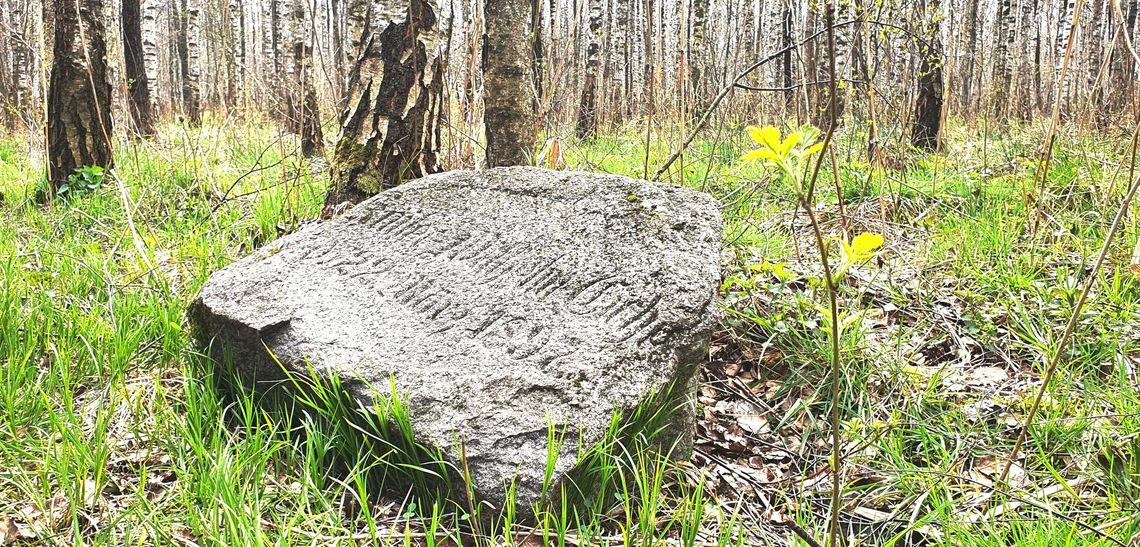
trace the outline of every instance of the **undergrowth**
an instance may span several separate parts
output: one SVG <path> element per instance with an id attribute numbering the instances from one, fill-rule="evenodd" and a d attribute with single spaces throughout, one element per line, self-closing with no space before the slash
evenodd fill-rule
<path id="1" fill-rule="evenodd" d="M 796 197 L 762 166 L 737 161 L 750 148 L 743 127 L 727 128 L 697 143 L 665 178 L 720 198 L 725 216 L 724 315 L 702 378 L 696 450 L 690 463 L 676 464 L 656 452 L 610 444 L 584 467 L 607 487 L 595 505 L 557 504 L 530 520 L 525 507 L 482 516 L 470 504 L 433 502 L 440 497 L 464 499 L 462 471 L 443 497 L 415 478 L 440 474 L 428 452 L 393 467 L 384 444 L 405 436 L 410 423 L 387 385 L 376 409 L 353 407 L 333 387 L 309 392 L 312 412 L 281 416 L 247 391 L 228 389 L 191 339 L 184 310 L 209 274 L 318 215 L 326 184 L 320 165 L 297 159 L 292 141 L 257 126 L 189 131 L 171 124 L 154 143 L 122 143 L 115 171 L 99 184 L 44 207 L 34 204 L 43 170 L 19 139 L 0 142 L 0 536 L 50 544 L 490 544 L 806 544 L 802 536 L 824 537 L 829 500 L 830 390 L 839 388 L 845 465 L 842 527 L 850 545 L 1115 545 L 1137 536 L 1140 492 L 1140 281 L 1127 267 L 1137 237 L 1136 204 L 1091 298 L 1007 485 L 995 482 L 1126 185 L 1127 134 L 1069 131 L 1061 136 L 1048 179 L 1045 225 L 1035 241 L 1027 237 L 1040 126 L 989 132 L 952 125 L 943 154 L 923 155 L 888 148 L 869 159 L 854 130 L 838 134 L 839 196 L 829 167 L 822 170 L 816 211 L 829 238 L 878 233 L 886 242 L 877 259 L 851 268 L 838 288 L 846 326 L 842 339 L 843 383 L 827 384 L 829 354 L 818 260 Z M 640 176 L 644 174 L 644 134 L 632 129 L 562 146 L 561 166 Z M 664 139 L 650 146 L 649 172 L 670 152 Z M 399 473 L 401 488 L 375 479 Z M 395 425 L 382 442 L 369 436 Z"/>

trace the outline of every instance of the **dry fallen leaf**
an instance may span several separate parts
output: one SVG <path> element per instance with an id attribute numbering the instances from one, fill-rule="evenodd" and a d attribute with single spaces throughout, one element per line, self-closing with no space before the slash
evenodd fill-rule
<path id="1" fill-rule="evenodd" d="M 1133 273 L 1140 274 L 1140 237 L 1138 237 L 1136 247 L 1135 247 L 1131 261 L 1131 269 Z"/>
<path id="2" fill-rule="evenodd" d="M 93 507 L 100 497 L 100 490 L 96 481 L 89 478 L 84 480 L 82 493 L 83 507 L 89 509 Z"/>
<path id="3" fill-rule="evenodd" d="M 991 387 L 999 385 L 1008 379 L 1008 374 L 1003 368 L 994 366 L 979 366 L 970 372 L 966 383 L 975 387 Z"/>
<path id="4" fill-rule="evenodd" d="M 753 434 L 760 434 L 769 432 L 770 429 L 767 420 L 760 416 L 756 415 L 744 415 L 737 418 L 738 423 L 743 430 Z"/>
<path id="5" fill-rule="evenodd" d="M 985 456 L 975 459 L 970 475 L 975 480 L 983 484 L 992 485 L 997 480 L 1006 464 L 1006 459 L 994 456 Z M 1006 482 L 1013 488 L 1021 488 L 1029 485 L 1029 479 L 1023 468 L 1016 462 L 1011 462 Z"/>
<path id="6" fill-rule="evenodd" d="M 22 537 L 15 520 L 10 517 L 0 517 L 0 546 L 13 544 L 16 541 Z"/>

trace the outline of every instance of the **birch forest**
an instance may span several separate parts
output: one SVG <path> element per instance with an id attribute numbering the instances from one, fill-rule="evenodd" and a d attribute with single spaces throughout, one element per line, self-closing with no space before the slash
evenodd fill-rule
<path id="1" fill-rule="evenodd" d="M 757 547 L 1140 545 L 1140 110 L 1139 0 L 0 0 L 0 545 L 287 545 Z"/>
<path id="2" fill-rule="evenodd" d="M 828 77 L 827 44 L 820 34 L 829 20 L 835 24 L 835 70 L 841 117 L 865 124 L 885 142 L 901 138 L 905 128 L 953 118 L 1002 124 L 1048 115 L 1056 105 L 1064 116 L 1103 125 L 1128 114 L 1134 97 L 1135 59 L 1128 48 L 1137 25 L 1137 4 L 1128 0 L 962 0 L 805 2 L 754 0 L 639 1 L 635 0 L 533 1 L 510 14 L 510 32 L 526 34 L 529 91 L 535 134 L 554 139 L 643 122 L 651 132 L 677 129 L 679 121 L 696 122 L 715 100 L 712 122 L 750 118 L 804 120 L 823 126 Z M 404 2 L 295 1 L 128 0 L 80 6 L 90 12 L 91 34 L 103 34 L 112 118 L 122 134 L 152 135 L 157 119 L 184 119 L 197 125 L 205 114 L 216 120 L 257 116 L 299 132 L 306 118 L 333 121 L 347 108 L 351 93 L 346 84 L 366 29 L 405 9 Z M 480 2 L 427 2 L 434 20 L 425 42 L 428 57 L 441 65 L 441 160 L 454 167 L 482 165 L 473 136 L 480 135 L 487 102 L 481 37 L 492 20 Z M 0 75 L 4 126 L 34 136 L 43 134 L 52 59 L 70 53 L 54 40 L 57 33 L 78 34 L 80 30 L 65 14 L 73 8 L 26 0 L 6 0 L 0 13 L 5 37 L 0 43 L 5 69 Z"/>

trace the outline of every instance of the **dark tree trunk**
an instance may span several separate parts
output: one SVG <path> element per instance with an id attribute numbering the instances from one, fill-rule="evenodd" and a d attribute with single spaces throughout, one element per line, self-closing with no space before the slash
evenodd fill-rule
<path id="1" fill-rule="evenodd" d="M 630 104 L 629 97 L 632 84 L 631 40 L 629 34 L 630 12 L 630 0 L 613 0 L 614 17 L 613 40 L 615 60 L 615 73 L 616 77 L 613 82 L 612 95 L 610 101 L 613 106 L 612 118 L 610 123 L 617 125 L 622 123 L 630 114 Z"/>
<path id="2" fill-rule="evenodd" d="M 780 66 L 781 64 L 782 85 L 785 90 L 785 103 L 788 108 L 792 108 L 795 103 L 795 93 L 792 88 L 793 82 L 793 52 L 791 48 L 792 44 L 793 28 L 793 15 L 790 5 L 785 3 L 782 13 L 782 32 L 781 43 L 785 50 L 781 57 Z"/>
<path id="3" fill-rule="evenodd" d="M 995 40 L 996 62 L 994 72 L 994 76 L 997 92 L 993 94 L 994 101 L 993 106 L 995 115 L 1000 119 L 1006 115 L 1010 103 L 1013 66 L 1010 57 L 1010 50 L 1013 45 L 1014 39 L 1015 24 L 1012 8 L 1012 0 L 1000 0 Z"/>
<path id="4" fill-rule="evenodd" d="M 591 138 L 596 133 L 597 119 L 597 80 L 600 63 L 601 37 L 602 27 L 602 9 L 601 0 L 589 0 L 589 31 L 585 71 L 577 119 L 576 134 L 581 139 Z"/>
<path id="5" fill-rule="evenodd" d="M 312 47 L 308 37 L 308 18 L 306 18 L 304 0 L 291 0 L 289 18 L 289 38 L 291 42 L 291 76 L 290 89 L 287 94 L 290 119 L 289 128 L 300 135 L 302 156 L 310 157 L 323 153 L 323 133 L 320 125 L 319 114 L 311 67 L 312 57 Z"/>
<path id="6" fill-rule="evenodd" d="M 527 30 L 531 17 L 529 0 L 492 0 L 485 4 L 486 30 L 484 45 L 483 66 L 485 93 L 486 156 L 489 167 L 520 165 L 528 165 L 534 138 L 534 120 L 529 34 Z"/>
<path id="7" fill-rule="evenodd" d="M 411 0 L 402 19 L 377 22 L 369 26 L 349 77 L 348 106 L 341 119 L 342 137 L 337 143 L 330 167 L 331 185 L 326 200 L 327 209 L 345 202 L 356 203 L 383 190 L 439 170 L 437 156 L 439 148 L 444 42 L 438 17 L 440 4 L 438 0 Z"/>
<path id="8" fill-rule="evenodd" d="M 915 147 L 929 151 L 937 150 L 940 143 L 940 132 L 942 124 L 943 100 L 943 82 L 942 71 L 943 59 L 942 46 L 937 27 L 939 0 L 929 0 L 924 15 L 927 24 L 924 36 L 928 37 L 927 47 L 920 49 L 919 73 L 911 140 Z"/>
<path id="9" fill-rule="evenodd" d="M 112 127 L 111 110 L 111 88 L 107 76 L 104 0 L 54 0 L 54 59 L 50 79 L 48 103 L 48 144 L 50 189 L 54 193 L 77 169 L 87 166 L 113 167 L 113 157 L 111 143 Z"/>
<path id="10" fill-rule="evenodd" d="M 315 91 L 312 86 L 312 82 L 309 82 L 303 97 L 301 117 L 301 152 L 304 157 L 322 156 L 324 148 L 323 132 L 320 121 L 319 109 Z"/>
<path id="11" fill-rule="evenodd" d="M 122 0 L 121 26 L 124 54 L 125 71 L 128 85 L 128 106 L 135 129 L 141 137 L 151 137 L 156 133 L 155 120 L 144 57 L 140 0 Z"/>
<path id="12" fill-rule="evenodd" d="M 181 93 L 183 102 L 184 114 L 189 125 L 197 127 L 201 124 L 200 91 L 198 78 L 199 72 L 197 67 L 198 55 L 198 13 L 197 0 L 181 0 L 181 6 L 178 22 L 178 38 L 177 42 L 179 70 L 182 83 Z"/>
<path id="13" fill-rule="evenodd" d="M 978 17 L 979 0 L 968 0 L 967 12 L 964 24 L 967 30 L 966 51 L 966 63 L 962 80 L 962 96 L 963 110 L 968 113 L 972 111 L 972 95 L 975 82 L 974 78 L 978 41 L 978 28 L 982 25 Z"/>
<path id="14" fill-rule="evenodd" d="M 706 82 L 709 76 L 703 69 L 709 62 L 707 24 L 709 0 L 692 0 L 692 28 L 688 69 L 689 73 L 689 84 L 693 114 L 698 117 L 703 113 L 706 107 L 708 86 Z"/>
<path id="15" fill-rule="evenodd" d="M 821 40 L 810 42 L 806 48 L 805 72 L 809 82 L 829 82 L 831 78 L 831 66 L 835 67 L 836 78 L 838 78 L 843 57 L 839 52 L 841 41 L 838 36 L 839 29 L 835 29 L 830 32 L 830 38 L 827 34 L 821 35 Z M 841 124 L 844 107 L 841 87 L 837 81 L 835 87 L 829 84 L 813 85 L 808 86 L 808 103 L 810 119 L 814 125 L 825 131 L 832 129 L 833 119 L 835 124 Z M 830 1 L 817 5 L 820 13 L 816 13 L 814 6 L 809 8 L 807 28 L 809 32 L 824 31 L 834 25 L 836 12 L 834 4 Z"/>

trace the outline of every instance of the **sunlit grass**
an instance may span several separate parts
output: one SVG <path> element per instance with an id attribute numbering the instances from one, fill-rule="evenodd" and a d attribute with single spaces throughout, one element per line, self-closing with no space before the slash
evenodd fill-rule
<path id="1" fill-rule="evenodd" d="M 408 476 L 420 497 L 393 495 L 393 485 L 372 480 L 387 462 L 358 456 L 375 450 L 352 439 L 338 413 L 274 416 L 256 395 L 225 387 L 191 341 L 184 310 L 210 273 L 316 216 L 323 204 L 323 174 L 294 156 L 295 143 L 266 128 L 211 126 L 199 132 L 168 124 L 156 143 L 120 143 L 116 173 L 128 198 L 109 177 L 101 188 L 41 207 L 33 203 L 43 170 L 20 139 L 0 140 L 0 519 L 17 518 L 42 542 L 104 544 L 325 544 L 378 536 L 377 543 L 438 544 L 446 537 L 463 544 L 506 543 L 531 534 L 549 544 L 614 542 L 645 545 L 664 535 L 684 544 L 747 544 L 772 525 L 734 505 L 745 495 L 726 493 L 653 453 L 619 448 L 592 454 L 594 476 L 608 491 L 576 513 L 568 503 L 527 524 L 529 507 L 491 515 L 472 515 L 471 507 L 434 501 Z M 1049 218 L 1036 241 L 1025 235 L 1033 208 L 1037 126 L 980 138 L 978 131 L 953 126 L 946 152 L 925 158 L 895 151 L 900 165 L 873 165 L 853 139 L 836 153 L 848 211 L 866 207 L 859 230 L 889 230 L 884 265 L 869 264 L 843 289 L 844 311 L 856 319 L 844 335 L 843 435 L 858 450 L 849 455 L 847 513 L 862 507 L 885 511 L 891 519 L 856 529 L 871 544 L 900 544 L 913 534 L 947 545 L 1108 545 L 1107 540 L 1072 522 L 1080 520 L 1126 542 L 1140 527 L 1129 519 L 1140 496 L 1140 391 L 1134 382 L 1140 362 L 1140 282 L 1126 267 L 1136 236 L 1137 206 L 1087 309 L 1027 445 L 1023 474 L 1012 493 L 1020 500 L 1062 483 L 1060 490 L 999 517 L 985 518 L 997 503 L 984 472 L 1008 450 L 1038 377 L 1073 306 L 1074 295 L 1124 188 L 1126 175 L 1112 176 L 1126 158 L 1120 135 L 1063 135 L 1048 183 Z M 818 282 L 789 191 L 768 180 L 762 168 L 738 163 L 745 145 L 739 131 L 700 140 L 664 180 L 708 191 L 724 203 L 727 275 L 742 275 L 750 284 L 727 289 L 724 326 L 767 361 L 744 363 L 775 382 L 773 430 L 810 446 L 825 431 L 827 346 L 820 327 Z M 633 128 L 562 148 L 566 167 L 644 176 L 645 136 Z M 778 511 L 821 538 L 827 496 L 782 482 L 765 493 Z M 837 201 L 830 169 L 822 170 L 819 200 L 827 229 L 838 234 Z M 1007 370 L 1007 379 L 979 389 L 958 380 L 983 365 Z M 676 144 L 662 139 L 650 145 L 650 175 Z M 824 460 L 806 447 L 797 456 L 814 472 Z M 480 541 L 467 536 L 473 518 L 490 521 Z M 354 429 L 380 431 L 373 408 Z M 766 261 L 788 267 L 783 275 L 757 267 Z"/>

